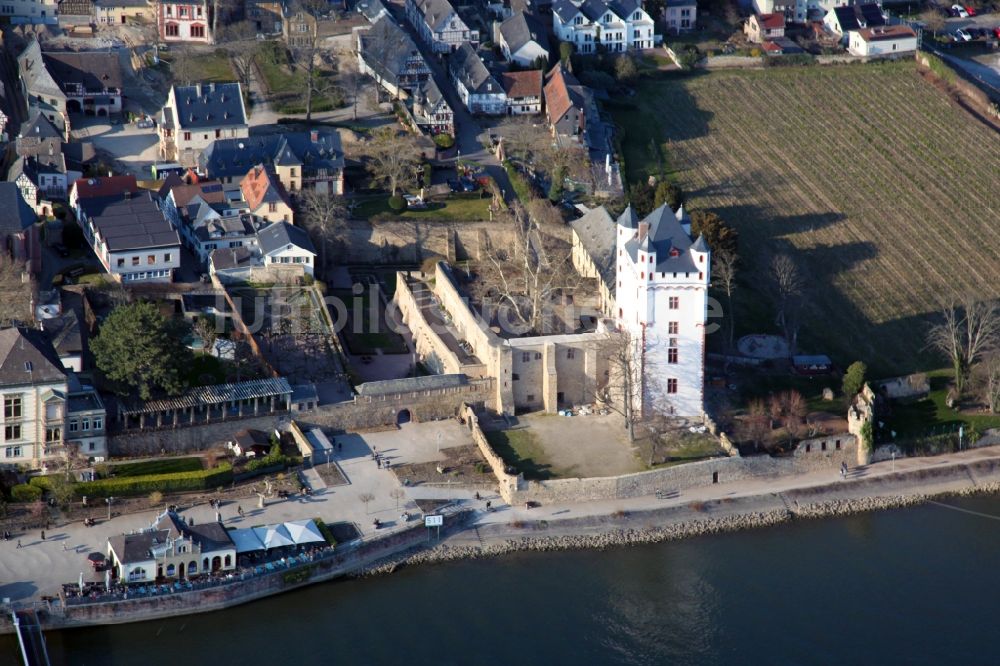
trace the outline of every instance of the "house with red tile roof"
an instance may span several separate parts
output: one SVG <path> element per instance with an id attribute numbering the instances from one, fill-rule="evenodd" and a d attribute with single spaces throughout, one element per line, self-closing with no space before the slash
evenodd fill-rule
<path id="1" fill-rule="evenodd" d="M 263 165 L 257 165 L 251 169 L 241 181 L 240 187 L 248 212 L 270 222 L 284 222 L 293 223 L 293 210 L 286 190 L 274 172 Z"/>
<path id="2" fill-rule="evenodd" d="M 132 175 L 85 178 L 77 179 L 70 188 L 69 201 L 78 219 L 81 219 L 80 202 L 89 199 L 101 198 L 121 195 L 126 192 L 133 194 L 139 191 L 136 177 Z"/>
<path id="3" fill-rule="evenodd" d="M 781 37 L 785 36 L 785 18 L 783 14 L 779 13 L 771 13 L 769 14 L 753 14 L 747 20 L 744 27 L 744 31 L 749 41 L 753 43 L 759 43 Z"/>
<path id="4" fill-rule="evenodd" d="M 542 90 L 543 74 L 541 70 L 532 70 L 528 71 L 507 72 L 502 75 L 501 82 L 507 97 L 508 112 L 510 115 L 537 114 L 542 111 Z"/>

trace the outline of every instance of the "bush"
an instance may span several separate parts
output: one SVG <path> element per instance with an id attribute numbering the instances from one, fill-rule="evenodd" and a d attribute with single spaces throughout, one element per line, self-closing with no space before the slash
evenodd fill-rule
<path id="1" fill-rule="evenodd" d="M 41 499 L 43 492 L 42 488 L 36 485 L 22 484 L 18 484 L 11 488 L 10 493 L 12 501 L 22 503 L 26 503 L 35 502 Z"/>
<path id="2" fill-rule="evenodd" d="M 290 458 L 280 453 L 276 455 L 273 453 L 261 458 L 256 458 L 248 462 L 244 467 L 244 471 L 248 472 L 252 472 L 280 465 L 286 468 L 290 463 Z"/>
<path id="3" fill-rule="evenodd" d="M 480 461 L 475 463 L 474 468 L 477 473 L 481 474 L 485 474 L 489 472 L 489 469 L 486 463 Z"/>
<path id="4" fill-rule="evenodd" d="M 35 476 L 28 481 L 29 485 L 36 487 L 44 491 L 50 491 L 53 486 L 51 477 L 47 476 Z"/>
<path id="5" fill-rule="evenodd" d="M 401 196 L 397 195 L 390 198 L 388 202 L 389 208 L 398 213 L 404 211 L 407 207 L 406 200 Z"/>
<path id="6" fill-rule="evenodd" d="M 207 470 L 140 476 L 126 476 L 79 483 L 74 486 L 76 496 L 99 497 L 144 495 L 155 491 L 164 492 L 181 492 L 202 490 L 214 488 L 231 483 L 233 475 L 231 465 L 224 463 L 217 467 Z"/>
<path id="7" fill-rule="evenodd" d="M 429 189 L 432 184 L 433 175 L 433 171 L 429 162 L 425 162 L 422 169 L 422 184 L 425 189 Z"/>
<path id="8" fill-rule="evenodd" d="M 326 539 L 329 545 L 333 546 L 337 543 L 331 531 L 322 519 L 317 517 L 313 519 L 322 536 Z"/>
<path id="9" fill-rule="evenodd" d="M 860 392 L 866 381 L 867 365 L 860 361 L 856 361 L 848 367 L 843 377 L 842 388 L 844 395 L 849 398 L 852 398 Z"/>
<path id="10" fill-rule="evenodd" d="M 447 150 L 455 145 L 455 138 L 449 134 L 436 134 L 433 140 L 437 147 L 443 150 Z"/>

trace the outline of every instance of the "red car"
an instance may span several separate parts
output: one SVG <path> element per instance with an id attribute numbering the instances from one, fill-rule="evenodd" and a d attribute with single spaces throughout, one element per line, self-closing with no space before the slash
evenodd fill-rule
<path id="1" fill-rule="evenodd" d="M 966 11 L 970 17 L 973 17 L 977 15 L 975 8 L 971 6 L 965 6 Z"/>
<path id="2" fill-rule="evenodd" d="M 999 26 L 995 28 L 994 29 L 993 31 L 998 40 L 999 38 L 1000 40 L 1000 26 Z"/>

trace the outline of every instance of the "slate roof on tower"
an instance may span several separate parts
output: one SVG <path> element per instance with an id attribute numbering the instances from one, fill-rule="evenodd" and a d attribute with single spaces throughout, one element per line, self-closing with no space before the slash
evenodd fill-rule
<path id="1" fill-rule="evenodd" d="M 634 263 L 639 263 L 639 253 L 655 253 L 657 262 L 655 266 L 655 272 L 697 272 L 698 268 L 690 250 L 698 252 L 707 245 L 700 239 L 696 245 L 682 226 L 678 214 L 683 215 L 682 210 L 675 214 L 666 203 L 651 213 L 634 227 L 635 235 L 625 243 L 625 249 Z"/>

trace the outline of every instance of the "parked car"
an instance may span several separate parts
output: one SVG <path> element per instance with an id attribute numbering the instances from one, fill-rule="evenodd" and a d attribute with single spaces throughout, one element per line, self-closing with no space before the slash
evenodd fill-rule
<path id="1" fill-rule="evenodd" d="M 997 39 L 1000 39 L 1000 26 L 998 26 L 993 29 L 993 32 Z"/>
<path id="2" fill-rule="evenodd" d="M 958 4 L 954 4 L 951 8 L 952 11 L 951 16 L 957 16 L 963 18 L 968 18 L 968 13 L 965 8 Z"/>
<path id="3" fill-rule="evenodd" d="M 977 15 L 975 8 L 970 5 L 971 6 L 966 6 L 963 8 L 967 11 L 968 16 L 973 17 Z"/>
<path id="4" fill-rule="evenodd" d="M 426 204 L 422 198 L 417 195 L 411 195 L 407 194 L 409 195 L 404 195 L 404 199 L 405 199 L 407 203 L 407 207 L 411 209 L 419 209 L 426 208 Z"/>
<path id="5" fill-rule="evenodd" d="M 967 42 L 971 41 L 972 37 L 967 32 L 962 29 L 956 29 L 954 33 L 954 40 L 957 42 Z"/>

